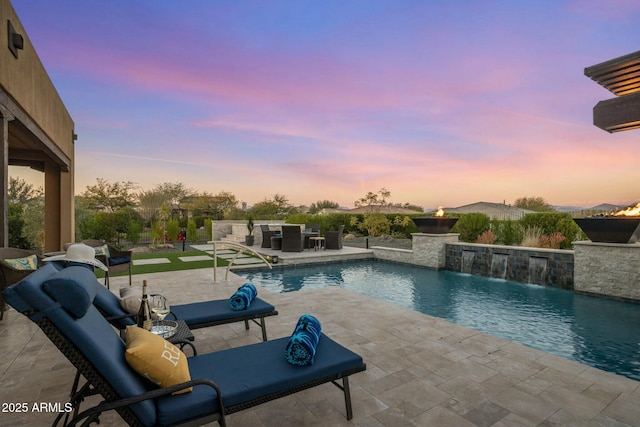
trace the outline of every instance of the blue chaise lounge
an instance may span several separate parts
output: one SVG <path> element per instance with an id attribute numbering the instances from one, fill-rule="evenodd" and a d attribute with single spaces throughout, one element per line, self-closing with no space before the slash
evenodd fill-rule
<path id="1" fill-rule="evenodd" d="M 331 381 L 344 392 L 347 419 L 353 418 L 348 377 L 367 368 L 361 357 L 321 333 L 314 364 L 306 366 L 296 366 L 287 362 L 284 354 L 289 337 L 187 358 L 190 381 L 163 388 L 159 388 L 133 370 L 125 359 L 125 344 L 119 335 L 92 303 L 101 286 L 91 271 L 83 267 L 69 267 L 59 271 L 52 265 L 46 265 L 18 283 L 7 288 L 2 293 L 6 301 L 18 311 L 29 317 L 61 351 L 87 381 L 83 386 L 72 390 L 73 419 L 64 421 L 64 426 L 80 423 L 98 422 L 101 412 L 115 410 L 131 426 L 200 425 L 216 421 L 222 426 L 226 425 L 224 416 Z M 86 395 L 100 394 L 105 400 L 95 406 L 80 412 L 79 407 Z M 192 386 L 192 392 L 174 395 L 175 391 L 183 391 Z M 61 412 L 54 425 L 68 414 Z"/>
<path id="2" fill-rule="evenodd" d="M 274 306 L 256 297 L 247 309 L 236 311 L 229 308 L 228 300 L 212 300 L 171 306 L 171 313 L 166 320 L 179 319 L 184 321 L 190 329 L 196 329 L 213 326 L 244 321 L 246 329 L 249 329 L 249 320 L 261 327 L 263 341 L 267 341 L 267 336 L 265 318 L 270 316 L 279 315 Z M 124 310 L 121 305 L 118 297 L 105 287 L 98 288 L 94 301 L 94 304 L 107 320 L 119 329 L 124 329 L 127 325 L 135 325 L 135 319 L 132 314 Z"/>

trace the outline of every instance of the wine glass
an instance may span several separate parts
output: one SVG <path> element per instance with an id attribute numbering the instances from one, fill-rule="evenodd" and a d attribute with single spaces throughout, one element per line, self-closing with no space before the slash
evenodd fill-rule
<path id="1" fill-rule="evenodd" d="M 151 303 L 151 310 L 157 315 L 160 320 L 164 320 L 164 318 L 168 315 L 170 311 L 170 307 L 165 297 L 161 295 L 153 295 Z"/>

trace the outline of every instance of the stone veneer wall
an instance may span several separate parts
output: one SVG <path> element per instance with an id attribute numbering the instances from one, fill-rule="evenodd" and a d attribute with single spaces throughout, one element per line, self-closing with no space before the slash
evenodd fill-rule
<path id="1" fill-rule="evenodd" d="M 574 242 L 575 256 L 575 290 L 589 293 L 606 295 L 628 299 L 640 300 L 640 271 L 638 267 L 640 263 L 640 244 L 595 243 L 588 241 Z"/>
<path id="2" fill-rule="evenodd" d="M 446 269 L 457 272 L 462 272 L 463 251 L 470 251 L 474 253 L 472 264 L 467 273 L 491 277 L 491 270 L 493 254 L 507 255 L 507 266 L 505 279 L 529 284 L 530 266 L 531 258 L 546 260 L 546 273 L 543 277 L 543 282 L 538 284 L 566 289 L 574 289 L 574 251 L 494 245 L 487 245 L 467 243 L 449 243 L 446 249 Z"/>
<path id="3" fill-rule="evenodd" d="M 458 241 L 460 235 L 455 233 L 439 234 L 412 233 L 412 250 L 390 248 L 375 246 L 371 247 L 375 258 L 395 262 L 416 265 L 436 269 L 441 269 L 445 268 L 446 262 L 446 244 Z"/>

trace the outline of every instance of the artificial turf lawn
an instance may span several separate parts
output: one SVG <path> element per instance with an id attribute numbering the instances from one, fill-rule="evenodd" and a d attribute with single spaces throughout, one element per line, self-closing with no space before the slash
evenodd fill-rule
<path id="1" fill-rule="evenodd" d="M 175 271 L 205 268 L 213 268 L 213 257 L 209 260 L 184 262 L 177 258 L 182 257 L 195 256 L 207 254 L 205 252 L 197 251 L 187 251 L 185 252 L 161 252 L 149 253 L 133 254 L 133 260 L 160 258 L 167 258 L 172 262 L 168 263 L 141 265 L 132 265 L 132 275 L 140 274 Z M 228 265 L 228 261 L 218 257 L 218 267 L 223 267 Z M 104 277 L 104 273 L 101 269 L 96 269 L 96 275 L 100 278 Z M 115 275 L 112 277 L 127 275 L 127 271 Z"/>

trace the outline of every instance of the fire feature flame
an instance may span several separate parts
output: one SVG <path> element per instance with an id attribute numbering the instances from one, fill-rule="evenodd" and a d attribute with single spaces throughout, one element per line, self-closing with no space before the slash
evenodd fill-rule
<path id="1" fill-rule="evenodd" d="M 444 211 L 442 206 L 440 206 L 434 216 L 439 217 L 443 217 L 444 215 Z"/>
<path id="2" fill-rule="evenodd" d="M 629 207 L 623 210 L 620 210 L 612 213 L 611 215 L 616 216 L 640 216 L 640 202 L 635 206 Z"/>

